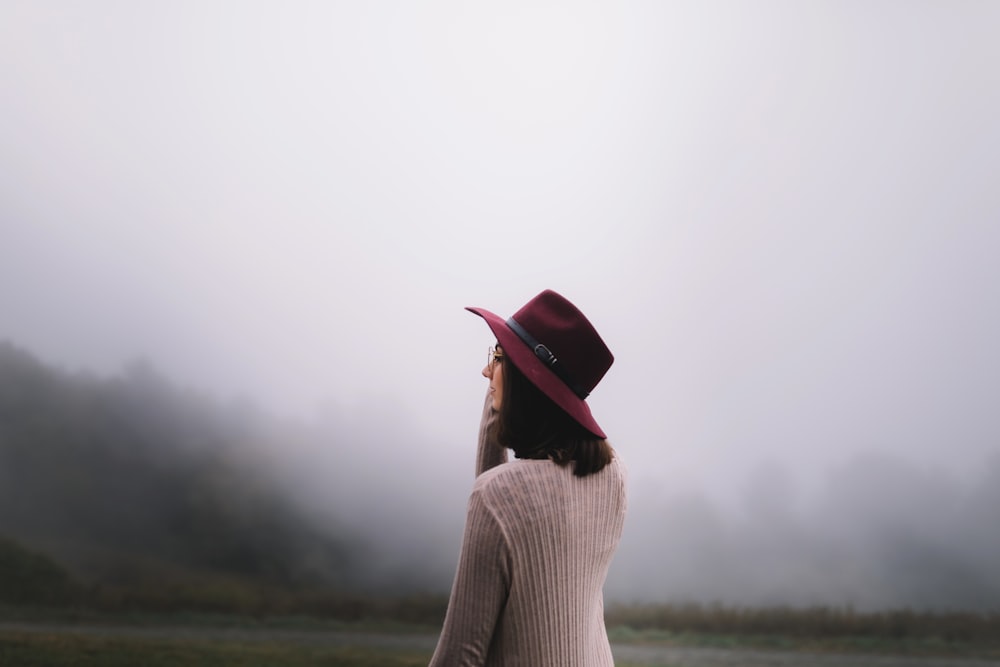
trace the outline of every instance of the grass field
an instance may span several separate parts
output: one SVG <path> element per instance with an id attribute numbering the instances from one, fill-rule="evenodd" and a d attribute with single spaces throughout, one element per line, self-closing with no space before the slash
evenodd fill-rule
<path id="1" fill-rule="evenodd" d="M 425 650 L 348 646 L 314 646 L 288 642 L 226 642 L 197 640 L 99 637 L 57 633 L 15 633 L 0 633 L 0 665 L 23 667 L 174 667 L 316 667 L 324 666 L 379 667 L 425 667 L 429 661 L 430 652 Z"/>
<path id="2" fill-rule="evenodd" d="M 368 604 L 363 618 L 349 620 L 306 614 L 247 615 L 239 613 L 106 611 L 85 607 L 50 607 L 0 605 L 0 667 L 98 667 L 137 666 L 248 667 L 349 666 L 353 667 L 427 665 L 441 624 L 434 613 L 413 612 L 408 606 Z M 676 657 L 635 662 L 618 659 L 618 667 L 716 665 L 720 649 L 734 665 L 750 653 L 781 652 L 780 661 L 797 655 L 795 665 L 831 664 L 816 661 L 815 656 L 891 656 L 895 662 L 878 664 L 913 665 L 932 658 L 945 660 L 934 664 L 965 665 L 972 659 L 1000 662 L 1000 621 L 996 614 L 925 614 L 903 611 L 864 615 L 848 610 L 742 610 L 711 607 L 613 606 L 608 611 L 609 636 L 622 658 L 651 650 Z M 690 659 L 692 651 L 702 656 L 716 652 L 703 663 Z M 408 620 L 396 612 L 405 609 Z"/>
<path id="3" fill-rule="evenodd" d="M 353 645 L 333 646 L 281 640 L 229 641 L 197 639 L 93 636 L 60 632 L 0 632 L 0 665 L 14 667 L 175 667 L 179 665 L 186 667 L 426 667 L 433 652 L 431 648 L 406 648 L 370 645 Z M 618 662 L 619 667 L 641 667 L 630 663 Z"/>
<path id="4" fill-rule="evenodd" d="M 19 630 L 8 625 L 0 628 L 0 666 L 9 667 L 265 667 L 424 667 L 431 657 L 433 635 L 365 634 L 355 643 L 350 635 L 335 637 L 316 630 L 290 637 L 275 636 L 267 629 L 247 630 L 241 635 L 229 637 L 217 627 L 192 639 L 183 628 L 156 628 L 148 626 L 139 629 L 155 636 L 117 636 L 115 632 L 127 632 L 135 627 L 64 626 L 47 629 L 43 626 Z M 669 648 L 664 644 L 618 644 L 616 667 L 761 667 L 857 667 L 861 665 L 877 664 L 887 667 L 971 667 L 997 663 L 958 657 L 899 656 L 847 653 L 825 650 L 804 650 L 802 645 L 785 645 L 779 650 L 746 647 L 741 642 L 716 638 L 715 646 Z"/>
<path id="5" fill-rule="evenodd" d="M 230 574 L 153 569 L 126 583 L 78 582 L 51 559 L 0 538 L 0 667 L 30 665 L 300 665 L 426 664 L 448 606 L 445 593 L 375 597 L 328 589 L 284 587 Z M 859 653 L 900 656 L 938 656 L 1000 660 L 1000 610 L 991 612 L 898 610 L 860 611 L 849 608 L 746 608 L 690 604 L 611 604 L 604 611 L 610 639 L 618 645 L 831 653 Z M 364 634 L 377 636 L 364 644 L 331 642 L 331 637 L 354 638 Z M 224 641 L 239 634 L 241 641 Z"/>
<path id="6" fill-rule="evenodd" d="M 0 620 L 0 667 L 161 667 L 181 665 L 188 667 L 375 667 L 426 666 L 431 656 L 437 629 L 419 625 L 380 622 L 346 623 L 303 617 L 249 618 L 224 615 L 110 615 L 86 613 L 79 617 L 36 610 L 26 618 Z M 693 667 L 715 665 L 858 665 L 860 656 L 878 656 L 878 664 L 906 667 L 938 665 L 971 665 L 970 659 L 993 661 L 985 664 L 1000 664 L 1000 647 L 991 642 L 961 642 L 912 638 L 871 637 L 807 638 L 784 635 L 712 634 L 635 629 L 619 626 L 608 630 L 618 655 L 617 667 Z"/>

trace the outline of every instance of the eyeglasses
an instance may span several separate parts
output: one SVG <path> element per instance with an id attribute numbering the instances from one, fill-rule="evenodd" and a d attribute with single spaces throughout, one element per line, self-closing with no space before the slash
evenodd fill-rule
<path id="1" fill-rule="evenodd" d="M 501 362 L 505 359 L 505 355 L 495 346 L 490 346 L 488 352 L 488 359 L 487 366 L 491 373 L 496 363 Z"/>

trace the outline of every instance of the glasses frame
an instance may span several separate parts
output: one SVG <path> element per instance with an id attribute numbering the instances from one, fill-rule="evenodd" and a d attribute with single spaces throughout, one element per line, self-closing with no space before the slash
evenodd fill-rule
<path id="1" fill-rule="evenodd" d="M 495 345 L 491 345 L 488 349 L 488 355 L 487 368 L 492 372 L 497 363 L 502 363 L 506 356 Z"/>

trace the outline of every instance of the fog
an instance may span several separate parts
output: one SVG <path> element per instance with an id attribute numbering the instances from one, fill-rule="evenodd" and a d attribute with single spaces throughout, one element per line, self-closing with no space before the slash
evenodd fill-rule
<path id="1" fill-rule="evenodd" d="M 430 580 L 449 580 L 472 472 L 488 330 L 462 307 L 480 305 L 507 316 L 544 287 L 561 291 L 589 315 L 617 357 L 589 403 L 630 472 L 630 514 L 608 594 L 713 601 L 996 607 L 1000 584 L 996 494 L 1000 448 L 1000 262 L 1000 122 L 1000 7 L 987 2 L 693 3 L 513 3 L 499 9 L 455 3 L 14 2 L 0 5 L 0 338 L 28 348 L 50 364 L 111 375 L 139 357 L 180 385 L 250 405 L 287 425 L 261 455 L 305 504 L 349 516 L 380 540 L 383 575 L 420 561 Z"/>
<path id="2" fill-rule="evenodd" d="M 848 606 L 861 610 L 908 608 L 943 610 L 996 610 L 1000 596 L 1000 471 L 1000 454 L 989 458 L 970 484 L 942 470 L 912 463 L 901 456 L 872 452 L 858 455 L 827 471 L 821 483 L 806 493 L 796 489 L 794 470 L 775 462 L 761 464 L 748 473 L 735 508 L 716 500 L 708 489 L 679 491 L 641 476 L 632 486 L 626 532 L 605 589 L 611 602 L 657 602 L 741 605 Z M 471 456 L 459 467 L 454 460 L 428 462 L 423 453 L 432 441 L 413 440 L 409 424 L 379 420 L 380 406 L 368 406 L 353 416 L 336 415 L 334 433 L 322 428 L 299 441 L 305 455 L 284 456 L 268 465 L 288 476 L 307 506 L 326 511 L 366 538 L 372 548 L 367 583 L 394 582 L 408 589 L 448 590 L 457 557 L 467 490 L 472 479 Z M 420 448 L 408 450 L 397 446 L 404 439 Z M 349 443 L 364 443 L 365 451 L 352 450 Z"/>

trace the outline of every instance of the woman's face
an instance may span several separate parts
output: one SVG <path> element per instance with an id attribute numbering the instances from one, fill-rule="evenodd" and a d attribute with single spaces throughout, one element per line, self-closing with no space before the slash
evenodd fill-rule
<path id="1" fill-rule="evenodd" d="M 492 398 L 492 406 L 494 410 L 499 410 L 503 391 L 503 368 L 505 361 L 504 353 L 501 347 L 498 345 L 490 349 L 487 365 L 482 369 L 482 375 L 490 380 L 488 393 Z"/>

